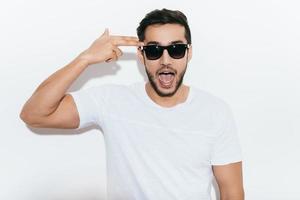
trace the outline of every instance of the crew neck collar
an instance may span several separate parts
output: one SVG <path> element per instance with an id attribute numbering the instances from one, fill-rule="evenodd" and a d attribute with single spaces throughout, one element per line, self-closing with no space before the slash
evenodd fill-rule
<path id="1" fill-rule="evenodd" d="M 193 87 L 191 86 L 189 86 L 189 90 L 188 95 L 185 101 L 176 105 L 175 105 L 171 107 L 165 107 L 158 104 L 151 99 L 148 95 L 146 89 L 146 82 L 142 82 L 144 83 L 140 84 L 140 90 L 142 91 L 142 95 L 145 102 L 146 103 L 151 106 L 161 110 L 170 110 L 179 109 L 187 105 L 191 102 L 193 95 Z"/>

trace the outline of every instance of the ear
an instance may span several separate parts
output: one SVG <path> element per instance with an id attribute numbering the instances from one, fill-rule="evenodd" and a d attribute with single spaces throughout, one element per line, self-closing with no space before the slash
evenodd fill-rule
<path id="1" fill-rule="evenodd" d="M 188 50 L 188 62 L 191 60 L 192 56 L 192 44 Z"/>
<path id="2" fill-rule="evenodd" d="M 137 54 L 138 58 L 143 65 L 145 65 L 144 60 L 143 53 L 140 48 L 137 48 Z"/>

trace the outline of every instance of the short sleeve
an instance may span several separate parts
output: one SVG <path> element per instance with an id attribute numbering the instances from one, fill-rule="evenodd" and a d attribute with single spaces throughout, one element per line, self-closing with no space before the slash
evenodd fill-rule
<path id="1" fill-rule="evenodd" d="M 223 102 L 221 110 L 221 114 L 219 115 L 221 122 L 221 129 L 220 134 L 217 138 L 214 145 L 211 160 L 211 164 L 214 165 L 223 165 L 236 162 L 242 161 L 242 150 L 241 148 L 236 126 L 233 114 L 228 104 L 224 102 Z"/>
<path id="2" fill-rule="evenodd" d="M 101 87 L 90 87 L 92 88 L 88 88 L 73 92 L 67 92 L 72 96 L 77 108 L 77 110 L 79 114 L 80 122 L 79 127 L 75 130 L 87 127 L 93 125 L 97 125 L 99 124 L 99 120 L 102 115 L 101 104 L 103 104 L 104 103 L 100 101 L 102 100 L 96 97 L 98 97 L 97 93 L 101 92 Z"/>

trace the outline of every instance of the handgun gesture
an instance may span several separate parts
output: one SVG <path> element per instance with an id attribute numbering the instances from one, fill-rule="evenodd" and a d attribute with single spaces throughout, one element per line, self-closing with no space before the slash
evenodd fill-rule
<path id="1" fill-rule="evenodd" d="M 131 36 L 119 36 L 109 35 L 109 33 L 108 29 L 105 29 L 104 33 L 97 39 L 94 41 L 90 47 L 79 55 L 82 59 L 84 59 L 89 63 L 87 64 L 92 64 L 99 63 L 105 61 L 107 62 L 114 61 L 118 60 L 121 55 L 123 54 L 119 46 L 141 46 L 144 44 L 143 43 L 139 41 L 137 37 Z"/>

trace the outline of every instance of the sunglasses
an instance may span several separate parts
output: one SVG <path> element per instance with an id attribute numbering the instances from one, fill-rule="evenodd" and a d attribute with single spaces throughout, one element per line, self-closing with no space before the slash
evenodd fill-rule
<path id="1" fill-rule="evenodd" d="M 154 60 L 158 59 L 162 56 L 164 49 L 167 49 L 168 53 L 172 58 L 176 59 L 180 59 L 184 57 L 185 55 L 186 49 L 188 49 L 190 48 L 190 44 L 173 44 L 166 46 L 162 46 L 154 44 L 152 45 L 148 45 L 140 47 L 141 51 L 144 52 L 148 60 Z"/>

